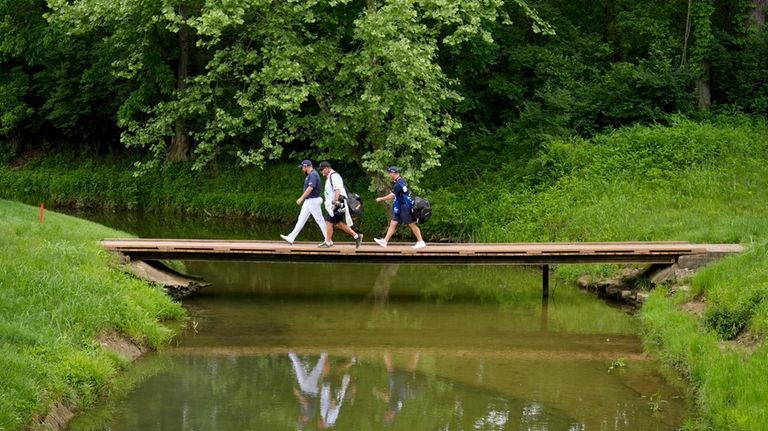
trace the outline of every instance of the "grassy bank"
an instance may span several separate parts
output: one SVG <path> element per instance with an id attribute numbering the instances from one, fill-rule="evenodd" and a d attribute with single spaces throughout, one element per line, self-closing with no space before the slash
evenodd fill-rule
<path id="1" fill-rule="evenodd" d="M 630 127 L 587 141 L 579 140 L 550 142 L 546 152 L 533 162 L 527 174 L 530 190 L 511 189 L 501 192 L 495 204 L 485 206 L 476 215 L 481 220 L 496 219 L 497 223 L 478 223 L 475 234 L 478 239 L 541 241 L 680 240 L 699 242 L 734 242 L 746 244 L 750 251 L 710 266 L 694 278 L 690 290 L 680 289 L 672 295 L 665 289 L 655 290 L 640 314 L 646 345 L 668 368 L 688 382 L 700 412 L 686 427 L 690 429 L 768 430 L 768 416 L 764 407 L 768 401 L 768 349 L 764 343 L 768 330 L 768 200 L 768 128 L 764 122 L 732 118 L 701 124 L 682 120 L 671 127 Z M 573 267 L 561 272 L 575 276 Z"/>
<path id="2" fill-rule="evenodd" d="M 474 236 L 480 240 L 533 241 L 685 240 L 695 242 L 733 242 L 745 244 L 750 250 L 710 266 L 691 281 L 691 290 L 679 289 L 673 295 L 666 289 L 655 290 L 641 312 L 645 344 L 666 366 L 689 384 L 700 414 L 689 421 L 688 429 L 768 430 L 768 414 L 764 408 L 768 399 L 768 348 L 764 343 L 768 330 L 768 152 L 768 128 L 765 122 L 739 118 L 727 118 L 701 124 L 682 120 L 670 127 L 631 127 L 589 140 L 552 141 L 541 156 L 531 162 L 521 181 L 528 183 L 526 187 L 509 186 L 474 213 Z M 563 268 L 562 275 L 575 276 L 574 268 Z"/>
<path id="3" fill-rule="evenodd" d="M 544 143 L 542 152 L 525 164 L 510 156 L 513 143 L 495 142 L 491 151 L 463 151 L 446 157 L 445 168 L 433 171 L 424 181 L 422 192 L 432 201 L 436 216 L 422 228 L 428 236 L 483 241 L 562 241 L 683 240 L 695 242 L 736 242 L 749 246 L 749 252 L 713 265 L 694 279 L 690 290 L 669 295 L 663 288 L 654 292 L 641 314 L 648 348 L 690 384 L 701 413 L 688 424 L 690 429 L 768 429 L 768 420 L 760 408 L 768 399 L 768 391 L 760 387 L 768 375 L 768 351 L 763 342 L 768 331 L 768 182 L 768 126 L 765 121 L 731 116 L 700 122 L 680 119 L 667 126 L 640 126 L 621 129 L 589 139 L 559 139 Z M 270 167 L 265 171 L 221 167 L 199 175 L 189 174 L 182 165 L 137 179 L 130 176 L 130 163 L 99 163 L 53 158 L 27 164 L 20 169 L 0 168 L 0 188 L 7 197 L 84 205 L 153 208 L 235 215 L 251 215 L 290 222 L 298 214 L 294 201 L 302 183 L 295 166 L 288 164 Z M 383 226 L 386 215 L 382 207 L 372 204 L 369 196 L 364 223 Z M 358 191 L 366 189 L 366 180 L 349 173 L 345 178 Z M 690 313 L 684 304 L 706 298 L 701 314 Z M 559 276 L 573 277 L 586 268 L 560 267 Z M 604 267 L 588 267 L 589 271 L 603 271 Z"/>
<path id="4" fill-rule="evenodd" d="M 765 408 L 768 396 L 765 383 L 768 379 L 768 347 L 765 343 L 768 302 L 764 300 L 768 291 L 768 244 L 753 246 L 746 254 L 733 257 L 707 268 L 693 279 L 692 291 L 671 294 L 667 289 L 657 289 L 643 308 L 641 316 L 644 330 L 644 340 L 649 349 L 666 364 L 689 383 L 702 416 L 691 419 L 690 430 L 768 430 L 768 413 Z M 706 297 L 706 306 L 701 308 L 704 314 L 692 313 L 690 305 L 699 303 Z"/>
<path id="5" fill-rule="evenodd" d="M 185 314 L 179 305 L 169 300 L 160 290 L 127 275 L 117 269 L 114 260 L 96 243 L 99 238 L 125 235 L 105 227 L 48 211 L 41 225 L 38 221 L 38 208 L 0 199 L 0 317 L 0 430 L 23 429 L 35 419 L 45 415 L 54 401 L 62 400 L 70 407 L 81 408 L 92 404 L 96 398 L 113 391 L 117 372 L 126 365 L 121 358 L 103 349 L 95 339 L 106 331 L 116 331 L 155 348 L 165 342 L 172 333 L 159 322 L 168 319 L 181 319 Z"/>

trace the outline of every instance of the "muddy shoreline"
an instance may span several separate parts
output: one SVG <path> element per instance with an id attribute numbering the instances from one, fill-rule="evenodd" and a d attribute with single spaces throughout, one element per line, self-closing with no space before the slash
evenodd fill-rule
<path id="1" fill-rule="evenodd" d="M 113 331 L 104 331 L 96 339 L 103 348 L 115 354 L 132 363 L 153 350 L 147 346 L 134 340 L 127 336 Z M 58 400 L 53 403 L 47 415 L 34 422 L 30 429 L 34 431 L 60 431 L 65 429 L 70 421 L 76 416 L 77 410 L 68 405 L 63 400 Z"/>

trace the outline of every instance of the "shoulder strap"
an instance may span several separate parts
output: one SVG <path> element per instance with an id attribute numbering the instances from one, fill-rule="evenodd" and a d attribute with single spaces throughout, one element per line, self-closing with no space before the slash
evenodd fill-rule
<path id="1" fill-rule="evenodd" d="M 334 171 L 329 176 L 329 180 L 331 184 L 332 188 L 332 192 L 335 189 L 333 185 L 333 183 L 332 179 L 334 174 L 339 175 L 338 172 Z"/>

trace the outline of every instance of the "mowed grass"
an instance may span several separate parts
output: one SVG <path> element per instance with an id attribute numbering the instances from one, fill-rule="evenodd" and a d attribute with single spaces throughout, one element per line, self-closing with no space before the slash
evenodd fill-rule
<path id="1" fill-rule="evenodd" d="M 96 224 L 47 211 L 42 224 L 38 220 L 38 208 L 0 199 L 0 430 L 22 429 L 36 418 L 45 415 L 53 401 L 62 400 L 75 408 L 88 406 L 98 397 L 109 393 L 118 371 L 126 365 L 121 358 L 104 350 L 95 340 L 101 331 L 112 330 L 125 334 L 152 347 L 160 346 L 173 334 L 161 321 L 183 319 L 185 314 L 181 306 L 167 298 L 160 289 L 132 277 L 119 270 L 113 257 L 99 247 L 98 239 L 126 235 Z"/>

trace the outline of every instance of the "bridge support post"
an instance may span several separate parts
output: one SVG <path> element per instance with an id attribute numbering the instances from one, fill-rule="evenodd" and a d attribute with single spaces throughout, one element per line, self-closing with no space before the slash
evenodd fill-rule
<path id="1" fill-rule="evenodd" d="M 542 265 L 542 296 L 544 298 L 548 298 L 549 296 L 549 265 L 547 264 L 543 264 L 545 265 Z"/>

